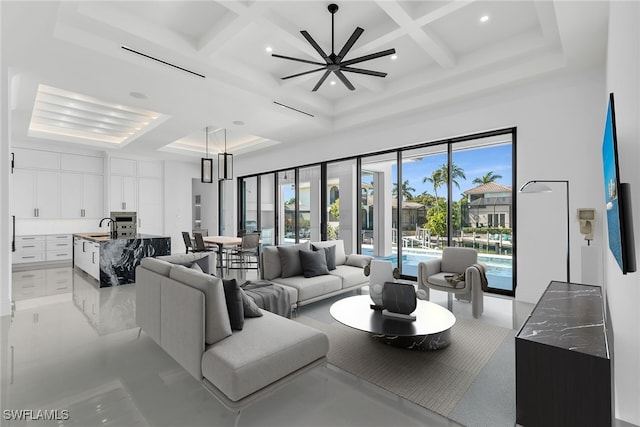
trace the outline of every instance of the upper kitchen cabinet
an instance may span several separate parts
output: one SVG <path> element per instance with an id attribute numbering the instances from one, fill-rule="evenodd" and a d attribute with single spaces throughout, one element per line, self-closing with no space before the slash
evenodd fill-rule
<path id="1" fill-rule="evenodd" d="M 62 154 L 61 159 L 61 197 L 61 218 L 100 218 L 104 216 L 104 158 L 88 156 L 69 154 Z"/>
<path id="2" fill-rule="evenodd" d="M 111 158 L 110 167 L 111 176 L 110 181 L 110 211 L 137 211 L 137 161 L 129 159 L 115 158 Z"/>
<path id="3" fill-rule="evenodd" d="M 16 218 L 59 218 L 59 172 L 51 171 L 20 169 L 15 169 L 12 181 L 12 206 Z"/>
<path id="4" fill-rule="evenodd" d="M 16 147 L 12 149 L 15 159 L 15 168 L 20 169 L 60 170 L 61 154 L 56 152 L 38 150 L 26 149 Z"/>
<path id="5" fill-rule="evenodd" d="M 61 216 L 64 218 L 101 218 L 105 216 L 104 207 L 104 179 L 102 175 L 83 174 L 79 173 L 63 172 L 61 175 Z"/>

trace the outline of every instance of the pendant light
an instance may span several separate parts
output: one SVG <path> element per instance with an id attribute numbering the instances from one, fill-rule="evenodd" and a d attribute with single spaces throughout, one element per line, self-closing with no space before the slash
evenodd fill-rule
<path id="1" fill-rule="evenodd" d="M 208 143 L 209 129 L 207 126 L 205 129 L 206 137 L 205 136 L 206 145 L 206 157 L 201 159 L 201 183 L 213 183 L 213 159 L 209 159 L 208 148 Z"/>
<path id="2" fill-rule="evenodd" d="M 227 131 L 225 127 L 224 132 L 224 138 L 225 144 L 223 153 L 218 153 L 218 180 L 231 180 L 233 176 L 233 155 L 228 153 L 227 152 Z"/>

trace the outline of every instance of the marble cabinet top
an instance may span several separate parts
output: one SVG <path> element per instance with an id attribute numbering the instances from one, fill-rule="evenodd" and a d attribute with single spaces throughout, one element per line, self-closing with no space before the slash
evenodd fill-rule
<path id="1" fill-rule="evenodd" d="M 552 281 L 537 304 L 517 335 L 515 339 L 523 339 L 583 353 L 598 357 L 609 358 L 609 353 L 604 316 L 602 289 L 598 286 Z"/>
<path id="2" fill-rule="evenodd" d="M 134 236 L 122 237 L 111 238 L 109 233 L 103 233 L 98 232 L 94 233 L 74 233 L 73 236 L 96 242 L 101 242 L 117 240 L 125 240 L 148 239 L 155 239 L 168 238 L 170 237 L 144 234 L 138 234 Z"/>

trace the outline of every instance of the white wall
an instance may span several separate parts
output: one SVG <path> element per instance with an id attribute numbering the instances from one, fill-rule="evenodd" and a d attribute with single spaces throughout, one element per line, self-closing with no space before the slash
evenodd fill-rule
<path id="1" fill-rule="evenodd" d="M 640 88 L 638 80 L 640 76 L 640 33 L 638 26 L 640 19 L 640 5 L 636 2 L 610 2 L 606 92 L 614 92 L 621 181 L 631 183 L 632 195 L 632 205 L 635 229 L 636 254 L 640 254 L 640 172 L 638 168 L 640 161 Z M 636 273 L 622 275 L 617 263 L 605 245 L 604 281 L 613 331 L 614 341 L 616 417 L 640 426 L 640 275 Z"/>
<path id="2" fill-rule="evenodd" d="M 478 97 L 470 101 L 445 105 L 421 113 L 399 118 L 391 122 L 373 124 L 364 131 L 338 131 L 329 138 L 290 145 L 280 149 L 273 147 L 268 151 L 236 159 L 235 174 L 241 175 L 343 157 L 499 128 L 517 126 L 517 187 L 530 179 L 568 179 L 571 184 L 571 249 L 572 281 L 579 282 L 581 278 L 580 247 L 585 244 L 575 219 L 575 209 L 579 207 L 596 207 L 602 216 L 603 192 L 600 152 L 606 105 L 604 97 L 604 66 L 589 70 L 553 76 L 525 86 Z M 536 302 L 551 279 L 566 279 L 566 213 L 564 189 L 562 185 L 547 194 L 519 194 L 517 198 L 517 227 L 518 259 L 516 296 L 519 301 Z M 602 244 L 602 229 L 597 229 L 593 244 Z"/>
<path id="3" fill-rule="evenodd" d="M 165 235 L 171 237 L 172 253 L 185 253 L 185 248 L 181 232 L 184 231 L 192 232 L 192 178 L 200 178 L 200 166 L 199 161 L 188 162 L 172 161 L 165 161 L 164 180 L 165 198 L 164 205 L 165 213 L 164 218 L 165 222 L 164 227 Z"/>

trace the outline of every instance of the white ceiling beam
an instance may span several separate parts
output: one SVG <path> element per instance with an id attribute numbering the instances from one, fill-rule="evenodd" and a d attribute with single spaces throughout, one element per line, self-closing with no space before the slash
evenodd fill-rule
<path id="1" fill-rule="evenodd" d="M 455 55 L 446 47 L 444 43 L 436 38 L 433 34 L 429 34 L 423 30 L 421 26 L 409 16 L 399 3 L 395 1 L 390 1 L 378 0 L 377 3 L 382 10 L 401 28 L 405 29 L 410 37 L 430 56 L 443 68 L 453 68 L 456 63 Z"/>
<path id="2" fill-rule="evenodd" d="M 230 12 L 225 15 L 223 22 L 218 25 L 212 27 L 201 39 L 198 44 L 197 48 L 200 53 L 206 56 L 211 56 L 233 40 L 239 34 L 257 20 L 269 5 L 263 2 L 256 2 L 249 6 L 245 6 L 239 2 L 221 2 L 220 4 L 226 7 Z"/>

